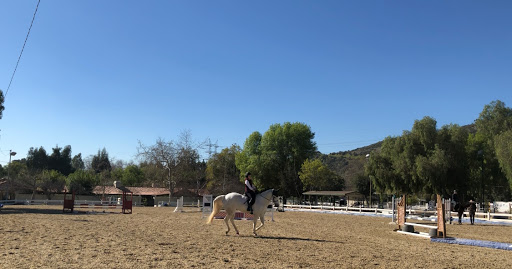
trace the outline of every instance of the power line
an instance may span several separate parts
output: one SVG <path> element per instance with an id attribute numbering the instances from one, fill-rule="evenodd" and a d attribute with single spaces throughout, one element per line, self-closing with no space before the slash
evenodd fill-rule
<path id="1" fill-rule="evenodd" d="M 12 75 L 8 86 L 4 98 L 6 98 L 15 74 L 20 61 L 22 55 L 26 44 L 36 15 L 40 1 L 41 0 L 38 0 L 38 1 L 31 23 L 27 34 L 23 45 L 18 59 L 14 70 Z"/>

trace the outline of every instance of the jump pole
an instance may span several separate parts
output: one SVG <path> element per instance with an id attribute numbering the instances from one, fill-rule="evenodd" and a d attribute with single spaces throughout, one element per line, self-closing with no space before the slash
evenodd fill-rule
<path id="1" fill-rule="evenodd" d="M 416 226 L 433 229 L 436 228 L 436 236 L 446 238 L 446 234 L 445 211 L 445 206 L 440 195 L 438 193 L 437 198 L 437 207 L 436 205 L 437 213 L 437 226 L 433 226 L 429 225 L 414 223 L 406 223 L 406 195 L 403 195 L 401 199 L 398 203 L 397 210 L 397 220 L 399 228 L 398 232 L 411 235 L 416 235 L 430 238 L 430 236 L 424 236 L 420 234 L 401 230 L 407 225 L 412 226 Z"/>

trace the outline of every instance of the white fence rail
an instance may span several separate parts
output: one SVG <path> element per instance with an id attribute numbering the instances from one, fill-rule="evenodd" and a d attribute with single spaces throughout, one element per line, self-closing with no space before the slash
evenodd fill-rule
<path id="1" fill-rule="evenodd" d="M 0 200 L 0 204 L 9 205 L 63 205 L 63 200 Z M 94 205 L 115 205 L 122 204 L 117 201 L 111 200 L 113 201 L 109 201 L 87 200 L 75 200 L 74 204 L 77 205 L 83 204 Z M 138 205 L 134 202 L 133 206 L 140 206 L 140 204 Z"/>
<path id="2" fill-rule="evenodd" d="M 282 207 L 292 209 L 299 209 L 322 210 L 326 210 L 341 211 L 357 213 L 367 213 L 382 214 L 391 216 L 393 212 L 391 209 L 370 208 L 358 207 L 341 206 L 313 205 L 300 205 L 284 204 Z M 491 220 L 512 220 L 512 214 L 500 213 L 480 212 L 476 212 L 475 217 L 477 218 Z M 412 215 L 433 216 L 438 213 L 435 211 L 424 210 L 416 209 L 407 209 L 407 214 Z M 457 212 L 450 212 L 452 216 L 457 217 Z M 466 210 L 465 215 L 469 214 Z"/>

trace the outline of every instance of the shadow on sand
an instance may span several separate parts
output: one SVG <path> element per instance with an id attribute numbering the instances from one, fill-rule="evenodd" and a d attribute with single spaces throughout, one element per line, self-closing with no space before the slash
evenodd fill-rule
<path id="1" fill-rule="evenodd" d="M 268 240 L 283 240 L 298 241 L 313 242 L 332 243 L 336 243 L 343 244 L 343 242 L 338 241 L 334 241 L 318 239 L 304 238 L 296 237 L 292 237 L 274 236 L 257 236 L 256 238 Z"/>
<path id="2" fill-rule="evenodd" d="M 49 208 L 48 209 L 42 208 L 27 208 L 19 207 L 11 208 L 8 206 L 4 206 L 0 211 L 0 215 L 15 214 L 64 214 L 62 210 Z"/>

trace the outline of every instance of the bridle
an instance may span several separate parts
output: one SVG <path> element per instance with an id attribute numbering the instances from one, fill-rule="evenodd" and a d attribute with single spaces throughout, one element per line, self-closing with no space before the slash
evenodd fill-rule
<path id="1" fill-rule="evenodd" d="M 272 195 L 270 199 L 267 198 L 262 195 L 261 194 L 261 193 L 256 194 L 261 197 L 270 202 L 274 203 L 274 200 L 276 196 L 272 194 Z"/>

